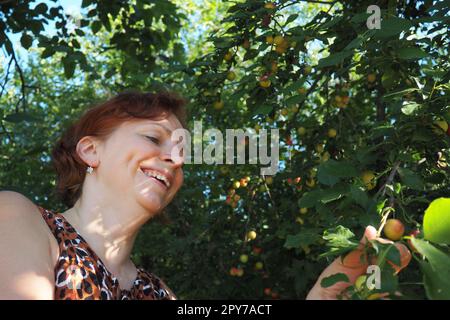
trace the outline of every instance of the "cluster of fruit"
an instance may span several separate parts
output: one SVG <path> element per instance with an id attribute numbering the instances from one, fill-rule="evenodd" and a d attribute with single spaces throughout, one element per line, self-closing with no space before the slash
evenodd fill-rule
<path id="1" fill-rule="evenodd" d="M 228 190 L 228 194 L 226 198 L 225 202 L 233 208 L 237 206 L 238 201 L 240 200 L 240 195 L 236 194 L 236 190 L 243 187 L 247 187 L 247 186 L 250 181 L 250 177 L 248 176 L 243 178 L 242 178 L 233 182 L 233 187 Z"/>
<path id="2" fill-rule="evenodd" d="M 295 186 L 295 187 L 298 191 L 302 190 L 302 185 L 300 184 L 301 182 L 301 177 L 297 177 L 293 179 L 291 178 L 287 178 L 286 181 L 288 185 Z"/>
<path id="3" fill-rule="evenodd" d="M 308 212 L 308 208 L 302 207 L 303 208 L 299 208 L 299 214 L 303 216 L 307 214 Z M 297 216 L 295 221 L 299 224 L 302 225 L 304 224 L 304 220 L 301 216 Z M 304 252 L 309 251 L 308 249 L 304 248 L 302 248 L 306 251 Z"/>
<path id="4" fill-rule="evenodd" d="M 361 178 L 363 182 L 363 183 L 367 190 L 371 190 L 375 188 L 377 183 L 376 178 L 376 177 L 373 171 L 367 170 L 363 172 L 362 171 Z"/>
<path id="5" fill-rule="evenodd" d="M 231 276 L 236 276 L 240 277 L 244 275 L 244 267 L 249 261 L 249 255 L 244 253 L 240 255 L 239 259 L 240 265 L 231 267 L 229 272 Z M 257 236 L 256 231 L 252 230 L 251 230 L 246 234 L 245 238 L 247 242 L 249 242 L 255 240 Z M 262 250 L 263 249 L 257 246 L 253 246 L 252 251 L 253 256 L 257 257 L 261 254 Z M 263 270 L 264 266 L 263 262 L 259 261 L 256 261 L 254 265 L 254 270 L 259 271 Z"/>
<path id="6" fill-rule="evenodd" d="M 318 168 L 314 167 L 309 170 L 307 175 L 307 179 L 305 183 L 307 187 L 312 188 L 313 188 L 316 186 L 316 182 L 315 178 L 317 174 L 317 169 Z"/>
<path id="7" fill-rule="evenodd" d="M 278 54 L 282 54 L 285 53 L 290 46 L 294 46 L 297 44 L 294 42 L 290 42 L 288 38 L 281 35 L 271 36 L 273 35 L 269 35 L 267 36 L 266 37 L 266 42 L 269 44 L 274 45 L 275 49 L 275 50 Z"/>
<path id="8" fill-rule="evenodd" d="M 343 109 L 347 107 L 350 101 L 349 93 L 350 89 L 350 87 L 349 83 L 337 83 L 335 86 L 334 100 L 332 102 L 333 105 L 339 108 Z"/>
<path id="9" fill-rule="evenodd" d="M 405 226 L 400 220 L 392 218 L 387 220 L 383 228 L 384 236 L 392 242 L 399 252 L 400 258 L 399 265 L 387 259 L 386 262 L 392 267 L 395 276 L 404 268 L 408 265 L 412 257 L 410 250 L 403 243 L 399 242 L 403 237 L 405 233 Z M 368 275 L 361 275 L 356 280 L 354 286 L 355 291 L 361 298 L 369 300 L 381 299 L 387 296 L 387 293 L 373 292 L 375 288 L 371 288 L 368 282 Z M 416 248 L 412 245 L 411 240 L 408 240 L 408 245 L 412 252 L 417 252 Z M 416 237 L 420 232 L 419 230 L 415 230 L 410 233 L 410 237 Z M 374 256 L 373 260 L 377 260 Z"/>
<path id="10" fill-rule="evenodd" d="M 349 96 L 347 95 L 342 95 L 344 96 L 338 95 L 337 94 L 334 98 L 335 105 L 339 108 L 346 108 L 350 100 Z"/>
<path id="11" fill-rule="evenodd" d="M 265 288 L 264 291 L 264 295 L 265 295 L 272 298 L 273 299 L 279 299 L 279 294 L 271 289 L 272 288 Z"/>
<path id="12" fill-rule="evenodd" d="M 235 188 L 234 190 L 233 188 L 229 190 L 225 202 L 233 208 L 236 208 L 239 200 L 240 200 L 240 196 L 237 194 L 236 193 Z"/>

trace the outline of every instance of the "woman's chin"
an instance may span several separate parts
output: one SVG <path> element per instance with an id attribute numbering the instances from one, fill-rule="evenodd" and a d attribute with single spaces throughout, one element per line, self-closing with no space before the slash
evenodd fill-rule
<path id="1" fill-rule="evenodd" d="M 164 205 L 163 200 L 160 195 L 150 191 L 147 191 L 147 192 L 139 194 L 138 203 L 139 201 L 140 205 L 153 215 L 156 214 L 161 211 L 164 207 Z"/>

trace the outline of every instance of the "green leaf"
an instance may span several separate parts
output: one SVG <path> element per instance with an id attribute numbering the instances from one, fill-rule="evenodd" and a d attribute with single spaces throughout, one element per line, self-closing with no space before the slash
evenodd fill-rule
<path id="1" fill-rule="evenodd" d="M 435 273 L 430 263 L 425 262 L 421 260 L 419 263 L 423 276 L 424 285 L 427 297 L 431 300 L 450 300 L 450 290 L 447 289 L 450 287 L 450 282 L 446 279 L 442 279 L 439 275 Z"/>
<path id="2" fill-rule="evenodd" d="M 25 121 L 30 122 L 36 121 L 37 119 L 36 117 L 31 115 L 31 114 L 23 112 L 17 112 L 19 113 L 15 113 L 7 115 L 3 120 L 14 123 L 17 123 Z"/>
<path id="3" fill-rule="evenodd" d="M 375 139 L 376 138 L 382 136 L 389 136 L 393 134 L 395 130 L 395 127 L 391 125 L 383 125 L 385 126 L 380 126 L 376 127 L 371 130 L 371 137 Z"/>
<path id="4" fill-rule="evenodd" d="M 389 93 L 384 95 L 383 98 L 384 99 L 390 98 L 401 97 L 408 93 L 416 91 L 418 91 L 418 89 L 416 88 L 410 88 L 406 89 L 394 92 Z"/>
<path id="5" fill-rule="evenodd" d="M 315 229 L 307 229 L 309 230 L 304 230 L 299 233 L 295 235 L 288 235 L 285 242 L 283 246 L 284 247 L 288 249 L 297 248 L 304 246 L 308 246 L 317 242 L 320 238 L 320 236 Z"/>
<path id="6" fill-rule="evenodd" d="M 313 191 L 304 193 L 304 195 L 299 199 L 298 204 L 299 207 L 309 208 L 313 207 L 320 201 L 322 194 L 322 190 L 315 190 Z"/>
<path id="7" fill-rule="evenodd" d="M 425 211 L 425 214 L 423 220 L 424 238 L 428 240 L 433 242 L 438 243 L 450 244 L 450 198 L 440 198 L 433 201 Z"/>
<path id="8" fill-rule="evenodd" d="M 35 13 L 39 14 L 43 14 L 47 12 L 48 8 L 48 6 L 44 3 L 39 3 L 34 9 Z"/>
<path id="9" fill-rule="evenodd" d="M 33 38 L 29 35 L 27 33 L 23 33 L 21 38 L 20 41 L 22 46 L 26 49 L 30 48 L 32 44 L 33 40 Z"/>
<path id="10" fill-rule="evenodd" d="M 391 267 L 389 267 L 389 268 L 381 270 L 381 277 L 380 282 L 381 288 L 373 291 L 376 292 L 380 292 L 384 293 L 388 292 L 389 293 L 394 293 L 398 288 L 398 278 L 394 273 Z"/>
<path id="11" fill-rule="evenodd" d="M 320 201 L 325 204 L 339 199 L 343 197 L 348 191 L 348 186 L 346 185 L 339 185 L 332 188 L 326 189 L 321 192 L 321 197 Z"/>
<path id="12" fill-rule="evenodd" d="M 93 34 L 95 34 L 101 29 L 102 25 L 101 21 L 97 20 L 93 22 L 92 23 L 91 27 Z"/>
<path id="13" fill-rule="evenodd" d="M 396 17 L 392 17 L 388 19 L 386 19 L 381 21 L 381 27 L 375 34 L 375 38 L 385 38 L 393 36 L 399 34 L 403 31 L 405 31 L 409 29 L 409 28 L 413 26 L 412 22 L 408 20 Z"/>
<path id="14" fill-rule="evenodd" d="M 358 23 L 366 22 L 367 20 L 371 15 L 370 13 L 362 12 L 364 13 L 360 13 L 356 14 L 352 17 L 350 21 L 353 23 L 360 24 Z"/>
<path id="15" fill-rule="evenodd" d="M 253 49 L 248 49 L 243 58 L 243 61 L 250 60 L 254 58 L 259 54 L 259 50 Z"/>
<path id="16" fill-rule="evenodd" d="M 424 58 L 428 56 L 426 52 L 419 48 L 415 47 L 412 47 L 408 48 L 401 48 L 397 50 L 397 54 L 400 59 L 406 60 L 410 60 Z"/>
<path id="17" fill-rule="evenodd" d="M 321 282 L 321 287 L 326 288 L 330 287 L 339 282 L 350 282 L 350 281 L 347 275 L 343 273 L 339 273 L 323 278 Z"/>
<path id="18" fill-rule="evenodd" d="M 387 260 L 391 261 L 394 265 L 400 266 L 401 263 L 400 258 L 400 252 L 396 246 L 392 244 L 384 244 L 378 243 L 378 247 L 379 246 L 383 247 L 378 255 L 378 259 L 377 264 L 382 264 Z"/>
<path id="19" fill-rule="evenodd" d="M 402 113 L 403 113 L 406 115 L 411 115 L 417 111 L 419 109 L 420 105 L 414 102 L 405 102 L 401 109 Z"/>
<path id="20" fill-rule="evenodd" d="M 79 36 L 84 36 L 85 34 L 83 30 L 77 28 L 76 30 L 75 28 L 75 33 Z"/>
<path id="21" fill-rule="evenodd" d="M 270 113 L 273 109 L 273 106 L 268 104 L 264 104 L 260 106 L 253 112 L 253 115 L 257 115 L 261 114 L 262 115 L 266 115 Z"/>
<path id="22" fill-rule="evenodd" d="M 324 257 L 328 256 L 341 255 L 354 249 L 358 247 L 359 243 L 351 239 L 355 237 L 353 232 L 346 228 L 341 225 L 325 230 L 322 238 L 327 241 L 327 246 L 331 248 L 329 251 L 320 255 L 319 257 Z"/>
<path id="23" fill-rule="evenodd" d="M 329 174 L 324 171 L 326 170 L 320 170 L 320 166 L 317 175 L 318 181 L 324 185 L 333 186 L 341 180 L 339 178 Z"/>
<path id="24" fill-rule="evenodd" d="M 426 258 L 427 262 L 423 261 L 420 263 L 421 269 L 424 275 L 424 280 L 427 296 L 431 299 L 450 299 L 450 256 L 429 243 L 428 241 L 423 240 L 412 237 L 411 241 L 416 250 Z"/>
<path id="25" fill-rule="evenodd" d="M 399 167 L 398 172 L 402 181 L 404 185 L 414 190 L 423 190 L 424 186 L 423 182 L 420 176 L 409 169 L 404 168 L 400 168 Z"/>
<path id="26" fill-rule="evenodd" d="M 297 14 L 293 14 L 289 16 L 286 21 L 285 24 L 286 25 L 293 21 L 297 19 L 299 15 Z"/>
<path id="27" fill-rule="evenodd" d="M 318 63 L 317 68 L 321 68 L 330 66 L 335 65 L 340 63 L 346 58 L 352 55 L 354 51 L 346 51 L 348 50 L 332 54 L 326 58 L 322 58 Z"/>
<path id="28" fill-rule="evenodd" d="M 287 106 L 288 107 L 298 103 L 304 100 L 305 96 L 303 95 L 296 95 L 286 99 L 286 101 L 285 102 Z"/>
<path id="29" fill-rule="evenodd" d="M 84 8 L 88 6 L 93 3 L 94 3 L 94 0 L 82 0 L 81 8 Z"/>
<path id="30" fill-rule="evenodd" d="M 345 246 L 352 245 L 355 243 L 349 240 L 350 239 L 356 236 L 355 235 L 350 229 L 349 229 L 341 225 L 339 225 L 335 227 L 324 231 L 323 238 L 325 240 L 329 241 L 330 244 L 334 246 L 341 246 L 339 247 Z"/>
<path id="31" fill-rule="evenodd" d="M 41 55 L 41 59 L 45 59 L 53 55 L 54 53 L 55 55 L 55 51 L 53 47 L 49 47 L 45 48 Z"/>
<path id="32" fill-rule="evenodd" d="M 344 49 L 345 50 L 349 50 L 357 48 L 365 41 L 369 38 L 368 34 L 362 34 L 364 35 L 359 35 L 350 42 Z"/>
<path id="33" fill-rule="evenodd" d="M 365 191 L 360 187 L 353 185 L 350 188 L 350 192 L 349 194 L 352 199 L 357 203 L 364 208 L 367 206 L 369 200 L 367 195 Z"/>
<path id="34" fill-rule="evenodd" d="M 348 178 L 358 176 L 358 173 L 354 166 L 350 163 L 346 161 L 338 161 L 331 159 L 321 164 L 318 169 L 318 173 L 321 171 L 326 174 L 329 175 L 336 177 L 343 178 Z"/>
<path id="35" fill-rule="evenodd" d="M 64 73 L 66 78 L 69 79 L 74 75 L 75 67 L 76 67 L 76 63 L 72 61 L 68 60 L 65 61 L 63 60 Z"/>
<path id="36" fill-rule="evenodd" d="M 319 26 L 319 29 L 326 30 L 330 28 L 340 22 L 343 18 L 343 16 L 337 15 L 330 20 L 324 23 Z"/>

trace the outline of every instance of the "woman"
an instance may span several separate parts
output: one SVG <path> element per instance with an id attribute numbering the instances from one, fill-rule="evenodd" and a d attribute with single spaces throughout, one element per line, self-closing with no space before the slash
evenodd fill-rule
<path id="1" fill-rule="evenodd" d="M 184 110 L 185 100 L 175 94 L 166 92 L 151 94 L 129 92 L 121 94 L 87 111 L 64 135 L 53 150 L 53 160 L 57 175 L 57 188 L 64 202 L 70 209 L 62 213 L 57 213 L 33 204 L 30 200 L 18 193 L 7 191 L 0 192 L 0 249 L 3 254 L 0 260 L 0 299 L 176 299 L 175 295 L 157 276 L 135 266 L 130 258 L 134 242 L 141 227 L 170 203 L 183 183 L 182 161 L 171 157 L 171 151 L 177 144 L 170 139 L 173 131 L 184 127 L 185 115 Z M 346 273 L 353 282 L 367 267 L 360 262 L 360 251 L 355 251 L 342 261 L 337 259 L 322 274 L 307 297 L 311 299 L 334 299 L 348 284 L 342 282 L 326 289 L 320 287 L 320 281 L 323 277 L 339 272 Z M 364 238 L 375 238 L 375 228 L 368 227 Z"/>

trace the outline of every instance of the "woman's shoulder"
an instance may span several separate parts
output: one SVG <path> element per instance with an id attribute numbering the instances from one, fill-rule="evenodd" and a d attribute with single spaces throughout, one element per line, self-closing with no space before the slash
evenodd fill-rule
<path id="1" fill-rule="evenodd" d="M 53 254 L 49 230 L 38 208 L 30 199 L 19 193 L 11 191 L 0 191 L 0 252 L 6 253 L 4 257 L 0 257 L 0 282 L 4 290 L 0 293 L 0 298 L 27 299 L 51 299 L 53 295 L 53 280 L 54 276 L 53 269 L 55 261 Z"/>
<path id="2" fill-rule="evenodd" d="M 52 239 L 53 235 L 42 215 L 41 207 L 37 205 L 23 194 L 13 191 L 0 191 L 0 233 L 14 235 L 22 241 L 33 241 L 52 248 Z M 14 247 L 15 239 L 10 239 L 10 245 Z"/>
<path id="3" fill-rule="evenodd" d="M 38 206 L 34 204 L 31 200 L 24 195 L 20 193 L 13 191 L 0 191 L 0 216 L 3 222 L 7 222 L 8 220 L 11 222 L 19 222 L 23 219 L 26 221 L 32 221 L 34 222 L 41 218 L 40 212 Z M 28 223 L 27 225 L 33 225 Z"/>

